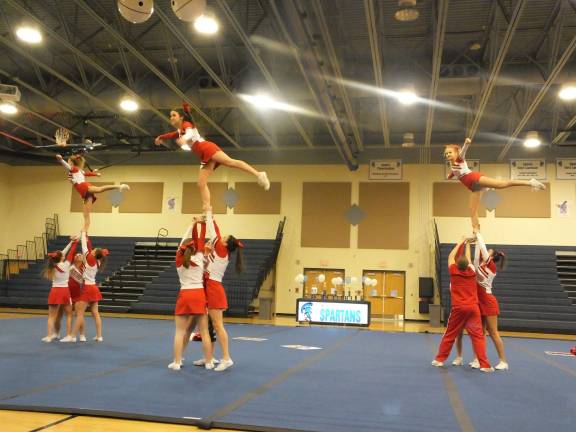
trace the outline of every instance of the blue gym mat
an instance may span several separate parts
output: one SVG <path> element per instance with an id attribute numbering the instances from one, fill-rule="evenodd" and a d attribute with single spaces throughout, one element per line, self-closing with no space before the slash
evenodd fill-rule
<path id="1" fill-rule="evenodd" d="M 192 366 L 191 361 L 201 356 L 200 343 L 190 343 L 183 369 L 179 372 L 168 370 L 167 365 L 171 360 L 173 325 L 172 321 L 104 318 L 104 343 L 69 344 L 40 342 L 45 326 L 45 318 L 0 320 L 0 409 L 22 409 L 119 417 L 267 431 L 405 431 L 442 430 L 513 431 L 572 430 L 576 414 L 576 358 L 547 356 L 544 351 L 568 351 L 573 344 L 568 341 L 504 338 L 512 370 L 486 375 L 465 367 L 434 368 L 430 365 L 441 335 L 378 332 L 359 329 L 316 327 L 285 327 L 261 325 L 228 325 L 234 368 L 220 373 Z M 298 345 L 323 348 L 306 350 L 286 348 L 281 345 Z M 471 359 L 470 342 L 465 338 L 465 358 Z M 261 342 L 232 339 L 235 337 L 266 338 Z M 488 340 L 490 359 L 497 359 Z M 89 335 L 93 323 L 88 319 Z"/>

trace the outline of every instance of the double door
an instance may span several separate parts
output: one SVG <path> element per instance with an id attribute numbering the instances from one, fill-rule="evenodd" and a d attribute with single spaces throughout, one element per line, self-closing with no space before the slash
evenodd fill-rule
<path id="1" fill-rule="evenodd" d="M 363 281 L 364 299 L 371 302 L 371 317 L 403 317 L 405 313 L 404 311 L 405 305 L 405 272 L 374 270 L 363 270 Z M 364 281 L 366 277 L 376 280 L 376 285 L 367 285 Z"/>

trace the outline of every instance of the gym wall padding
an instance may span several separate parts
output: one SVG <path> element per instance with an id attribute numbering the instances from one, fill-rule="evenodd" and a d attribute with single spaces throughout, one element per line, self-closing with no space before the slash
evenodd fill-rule
<path id="1" fill-rule="evenodd" d="M 129 182 L 131 189 L 132 190 L 124 192 L 124 197 L 119 207 L 119 213 L 162 213 L 164 183 L 150 182 Z"/>
<path id="2" fill-rule="evenodd" d="M 93 204 L 91 212 L 94 213 L 112 213 L 112 205 L 105 195 L 109 192 L 103 192 L 105 193 L 98 194 L 96 202 Z M 82 199 L 79 194 L 73 187 L 71 193 L 71 197 L 70 212 L 82 212 L 83 203 Z M 115 183 L 109 182 L 89 182 L 94 186 L 101 186 L 112 185 Z"/>
<path id="3" fill-rule="evenodd" d="M 345 214 L 351 206 L 351 192 L 352 184 L 348 182 L 303 182 L 302 207 L 301 247 L 350 248 L 350 224 L 346 219 Z"/>
<path id="4" fill-rule="evenodd" d="M 546 183 L 547 189 L 543 191 L 539 190 L 534 190 L 528 187 L 514 187 L 506 189 L 501 189 L 496 191 L 502 199 L 495 212 L 495 216 L 501 218 L 551 218 L 551 212 L 550 185 Z"/>
<path id="5" fill-rule="evenodd" d="M 409 214 L 410 186 L 408 182 L 394 183 L 387 183 L 359 182 L 359 206 L 364 211 L 366 216 L 359 225 L 358 232 L 358 248 L 373 249 L 409 249 Z"/>
<path id="6" fill-rule="evenodd" d="M 234 187 L 239 196 L 238 202 L 234 208 L 234 214 L 281 214 L 281 182 L 272 182 L 270 188 L 267 192 L 255 182 L 236 182 Z"/>
<path id="7" fill-rule="evenodd" d="M 462 184 L 458 181 L 452 182 L 435 182 L 433 185 L 433 216 L 438 217 L 470 217 L 471 214 L 469 206 L 471 192 Z M 481 202 L 478 212 L 479 217 L 486 217 L 486 209 Z"/>
<path id="8" fill-rule="evenodd" d="M 182 186 L 182 214 L 199 214 L 203 213 L 201 197 L 197 183 L 185 182 Z M 228 182 L 209 182 L 208 185 L 211 196 L 211 203 L 214 214 L 226 214 L 227 210 L 224 200 L 224 194 L 228 188 Z"/>

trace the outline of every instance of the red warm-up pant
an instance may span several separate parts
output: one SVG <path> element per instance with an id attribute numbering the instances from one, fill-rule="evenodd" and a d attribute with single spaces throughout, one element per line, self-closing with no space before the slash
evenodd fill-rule
<path id="1" fill-rule="evenodd" d="M 435 360 L 443 362 L 447 359 L 457 336 L 465 328 L 470 336 L 475 354 L 479 361 L 481 368 L 490 368 L 490 364 L 487 358 L 485 340 L 481 318 L 480 310 L 478 305 L 461 305 L 452 307 L 446 331 L 441 341 L 437 355 Z"/>

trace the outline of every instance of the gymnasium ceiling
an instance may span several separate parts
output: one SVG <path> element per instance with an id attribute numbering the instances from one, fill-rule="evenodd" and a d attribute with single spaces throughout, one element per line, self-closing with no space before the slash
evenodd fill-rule
<path id="1" fill-rule="evenodd" d="M 576 78 L 576 0 L 417 0 L 418 19 L 409 23 L 395 20 L 394 14 L 399 8 L 397 0 L 208 0 L 208 6 L 220 21 L 220 32 L 212 37 L 199 35 L 173 14 L 168 0 L 155 0 L 155 13 L 143 24 L 130 24 L 119 15 L 115 0 L 1 0 L 0 5 L 0 83 L 17 85 L 22 93 L 17 116 L 0 115 L 0 160 L 12 164 L 32 164 L 27 154 L 50 155 L 49 150 L 35 147 L 53 145 L 54 130 L 62 125 L 72 131 L 73 144 L 88 139 L 108 145 L 108 149 L 89 153 L 95 166 L 124 161 L 133 164 L 195 164 L 194 156 L 175 149 L 154 148 L 153 137 L 171 129 L 166 119 L 170 108 L 180 104 L 183 96 L 200 110 L 193 113 L 201 133 L 232 155 L 256 163 L 344 163 L 352 168 L 373 158 L 401 158 L 406 162 L 439 162 L 443 144 L 462 141 L 466 133 L 474 133 L 474 147 L 469 156 L 489 163 L 517 157 L 576 157 L 576 102 L 566 103 L 556 97 L 561 84 Z M 283 102 L 301 108 L 301 112 L 259 111 L 237 96 L 264 92 Z M 15 27 L 23 22 L 36 23 L 45 35 L 41 46 L 29 46 L 15 39 Z M 406 107 L 374 88 L 396 91 L 412 87 L 423 101 Z M 117 105 L 122 96 L 132 93 L 140 97 L 140 112 L 125 115 Z M 531 152 L 521 147 L 524 134 L 531 130 L 539 132 L 545 145 Z M 414 147 L 402 148 L 403 133 L 414 133 Z M 36 160 L 53 163 L 47 156 Z"/>

